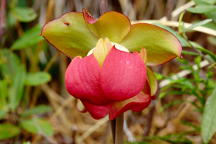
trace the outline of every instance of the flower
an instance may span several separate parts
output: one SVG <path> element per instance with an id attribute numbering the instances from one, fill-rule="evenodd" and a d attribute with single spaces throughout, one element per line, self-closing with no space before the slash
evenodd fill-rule
<path id="1" fill-rule="evenodd" d="M 73 58 L 66 71 L 65 78 L 66 87 L 69 93 L 75 97 L 81 100 L 84 105 L 86 110 L 91 114 L 93 118 L 98 119 L 108 115 L 111 120 L 115 118 L 120 114 L 128 110 L 141 111 L 150 104 L 151 100 L 155 94 L 157 89 L 157 83 L 153 73 L 146 65 L 156 65 L 164 63 L 172 59 L 181 54 L 181 45 L 175 36 L 169 32 L 157 26 L 143 23 L 133 24 L 132 25 L 127 17 L 119 13 L 113 11 L 104 13 L 99 19 L 94 19 L 85 9 L 83 13 L 73 12 L 67 13 L 59 18 L 47 23 L 42 30 L 42 36 L 59 50 L 69 57 Z M 84 56 L 82 59 L 78 54 Z"/>

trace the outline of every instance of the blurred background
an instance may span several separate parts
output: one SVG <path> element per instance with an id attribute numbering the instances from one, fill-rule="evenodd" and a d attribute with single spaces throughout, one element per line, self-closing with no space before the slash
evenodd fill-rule
<path id="1" fill-rule="evenodd" d="M 183 45 L 182 59 L 178 58 L 168 63 L 152 68 L 155 72 L 160 88 L 155 99 L 148 108 L 138 113 L 128 111 L 125 115 L 124 131 L 124 135 L 125 144 L 200 144 L 205 143 L 216 144 L 216 136 L 214 136 L 216 129 L 216 84 L 215 80 L 216 52 L 216 0 L 100 0 L 0 0 L 0 144 L 108 144 L 112 143 L 111 131 L 109 123 L 107 118 L 95 120 L 87 113 L 81 113 L 77 110 L 80 106 L 78 101 L 72 97 L 66 92 L 64 82 L 64 74 L 70 59 L 66 57 L 57 51 L 40 36 L 41 28 L 45 23 L 67 12 L 74 11 L 82 11 L 82 8 L 87 8 L 94 17 L 98 17 L 104 9 L 103 8 L 107 2 L 107 10 L 114 10 L 122 13 L 128 16 L 134 23 L 142 21 L 155 24 L 166 29 L 174 34 Z"/>

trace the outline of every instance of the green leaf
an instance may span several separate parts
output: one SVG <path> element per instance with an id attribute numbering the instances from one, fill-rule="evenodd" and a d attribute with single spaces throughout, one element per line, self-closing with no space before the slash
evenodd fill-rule
<path id="1" fill-rule="evenodd" d="M 215 88 L 210 96 L 209 96 L 205 105 L 204 111 L 202 119 L 201 128 L 201 135 L 204 142 L 204 143 L 208 143 L 209 142 L 216 131 L 216 88 Z"/>
<path id="2" fill-rule="evenodd" d="M 52 110 L 50 106 L 44 105 L 39 105 L 35 107 L 25 111 L 25 112 L 20 115 L 25 116 L 29 116 L 33 115 L 46 113 L 51 111 Z"/>
<path id="3" fill-rule="evenodd" d="M 213 19 L 214 23 L 213 21 L 212 24 L 215 24 L 216 20 L 216 8 L 215 10 L 205 13 L 205 15 L 209 18 Z"/>
<path id="4" fill-rule="evenodd" d="M 163 105 L 162 110 L 163 111 L 164 111 L 170 107 L 181 104 L 181 103 L 185 101 L 182 100 L 172 100 L 172 101 Z"/>
<path id="5" fill-rule="evenodd" d="M 199 53 L 194 52 L 190 51 L 183 50 L 182 53 L 182 54 L 195 56 L 199 56 Z"/>
<path id="6" fill-rule="evenodd" d="M 213 52 L 208 50 L 208 49 L 203 48 L 202 46 L 197 43 L 193 42 L 190 42 L 192 46 L 202 52 L 208 54 L 216 63 L 216 56 Z"/>
<path id="7" fill-rule="evenodd" d="M 168 142 L 174 144 L 192 144 L 192 141 L 190 140 L 186 137 L 186 133 L 179 133 L 175 134 L 170 134 L 163 136 L 157 137 L 160 139 Z"/>
<path id="8" fill-rule="evenodd" d="M 199 26 L 205 25 L 206 24 L 213 21 L 211 20 L 213 19 L 206 19 L 204 20 L 193 24 L 187 28 L 182 31 L 184 32 L 191 31 L 195 28 Z"/>
<path id="9" fill-rule="evenodd" d="M 11 11 L 12 15 L 18 20 L 22 22 L 29 22 L 34 20 L 37 16 L 36 12 L 31 8 L 17 7 L 15 9 L 14 7 Z"/>
<path id="10" fill-rule="evenodd" d="M 211 29 L 216 30 L 216 23 L 214 22 L 210 22 L 212 23 L 205 24 L 204 26 Z M 216 19 L 216 16 L 215 17 Z M 213 18 L 212 17 L 212 19 L 213 19 Z"/>
<path id="11" fill-rule="evenodd" d="M 40 36 L 41 27 L 38 25 L 35 26 L 29 30 L 24 33 L 20 38 L 15 41 L 11 47 L 11 49 L 17 50 L 25 48 L 30 47 L 36 44 L 42 40 L 44 39 Z"/>
<path id="12" fill-rule="evenodd" d="M 8 90 L 7 86 L 8 86 L 6 82 L 7 81 L 1 80 L 0 81 L 0 119 L 1 119 L 6 115 L 8 108 L 7 104 Z"/>
<path id="13" fill-rule="evenodd" d="M 198 5 L 192 8 L 188 8 L 187 10 L 192 13 L 197 13 L 202 14 L 200 13 L 205 13 L 209 12 L 214 11 L 216 10 L 216 6 L 214 5 L 206 5 L 200 4 L 202 5 Z"/>
<path id="14" fill-rule="evenodd" d="M 38 118 L 34 118 L 32 119 L 24 120 L 20 121 L 22 122 L 20 123 L 22 128 L 31 133 L 36 134 L 41 134 L 47 136 L 52 136 L 54 132 L 52 125 L 49 122 L 49 121 Z"/>
<path id="15" fill-rule="evenodd" d="M 54 46 L 66 55 L 72 58 L 73 57 L 77 55 L 81 55 L 86 56 L 86 55 L 91 49 L 95 47 L 98 39 L 90 32 L 84 20 L 83 15 L 82 13 L 75 12 L 71 12 L 65 14 L 59 18 L 56 19 L 46 24 L 43 28 L 42 32 L 42 36 L 47 40 Z"/>
<path id="16" fill-rule="evenodd" d="M 28 73 L 26 77 L 25 83 L 26 85 L 35 86 L 46 83 L 51 80 L 51 77 L 49 73 L 45 72 L 37 72 L 35 73 Z"/>
<path id="17" fill-rule="evenodd" d="M 216 0 L 192 0 L 197 4 L 215 4 L 216 2 Z"/>
<path id="18" fill-rule="evenodd" d="M 4 78 L 6 78 L 12 81 L 13 81 L 14 78 L 16 74 L 17 70 L 20 66 L 21 64 L 19 58 L 14 53 L 7 49 L 1 49 L 0 52 L 0 72 Z"/>
<path id="19" fill-rule="evenodd" d="M 0 110 L 4 109 L 6 105 L 6 101 L 8 94 L 7 84 L 6 81 L 2 80 L 0 80 Z"/>
<path id="20" fill-rule="evenodd" d="M 190 127 L 196 132 L 200 132 L 201 130 L 201 129 L 199 124 L 194 124 L 191 122 L 183 120 L 182 123 L 183 124 Z"/>
<path id="21" fill-rule="evenodd" d="M 160 27 L 151 24 L 141 23 L 136 23 L 138 24 L 133 24 L 130 31 L 120 44 L 124 46 L 130 50 L 131 51 L 140 51 L 140 49 L 145 48 L 147 52 L 147 64 L 154 65 L 156 65 L 164 63 L 176 57 L 181 55 L 181 52 L 182 48 L 180 43 L 176 37 L 173 34 L 166 30 Z"/>
<path id="22" fill-rule="evenodd" d="M 24 66 L 23 64 L 22 66 L 18 68 L 15 75 L 14 80 L 11 87 L 9 94 L 9 100 L 10 108 L 13 110 L 17 109 L 16 108 L 19 104 L 23 96 L 24 85 L 26 73 Z"/>
<path id="23" fill-rule="evenodd" d="M 7 139 L 14 137 L 18 135 L 19 135 L 20 131 L 21 130 L 17 127 L 11 124 L 7 123 L 3 124 L 0 124 L 0 140 Z"/>
<path id="24" fill-rule="evenodd" d="M 0 50 L 0 71 L 6 80 L 10 81 L 9 82 L 7 90 L 8 94 L 5 94 L 4 91 L 2 91 L 0 92 L 4 95 L 8 95 L 9 104 L 10 108 L 15 109 L 18 105 L 23 95 L 24 82 L 25 78 L 25 70 L 24 65 L 21 65 L 19 58 L 13 53 L 9 50 L 7 49 L 4 49 Z M 1 112 L 1 114 L 5 113 L 6 112 Z"/>

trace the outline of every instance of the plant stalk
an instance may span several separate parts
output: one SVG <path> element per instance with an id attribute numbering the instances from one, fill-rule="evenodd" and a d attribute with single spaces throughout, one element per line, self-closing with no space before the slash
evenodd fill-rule
<path id="1" fill-rule="evenodd" d="M 111 121 L 112 134 L 113 138 L 114 144 L 123 144 L 123 125 L 124 119 L 124 115 L 123 113 L 120 115 L 115 119 Z"/>

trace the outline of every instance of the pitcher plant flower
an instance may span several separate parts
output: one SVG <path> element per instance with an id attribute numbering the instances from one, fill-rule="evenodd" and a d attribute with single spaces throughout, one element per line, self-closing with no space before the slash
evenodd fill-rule
<path id="1" fill-rule="evenodd" d="M 149 105 L 157 90 L 157 82 L 153 72 L 146 66 L 153 65 L 151 66 L 162 64 L 176 57 L 181 55 L 181 45 L 177 38 L 173 34 L 162 28 L 151 24 L 143 23 L 131 24 L 130 20 L 127 17 L 120 13 L 112 11 L 105 13 L 97 19 L 93 18 L 85 9 L 83 12 L 70 12 L 65 14 L 59 18 L 47 23 L 42 30 L 42 35 L 46 40 L 60 51 L 72 59 L 65 73 L 65 81 L 66 87 L 69 93 L 76 98 L 80 99 L 86 109 L 94 119 L 99 119 L 109 115 L 110 120 L 114 119 L 120 114 L 128 110 L 137 111 L 141 111 Z"/>

